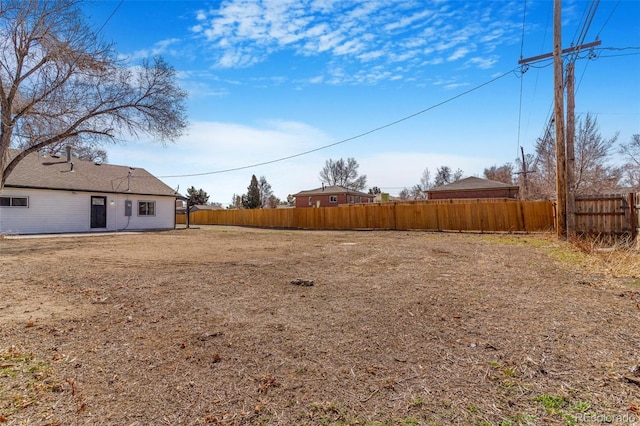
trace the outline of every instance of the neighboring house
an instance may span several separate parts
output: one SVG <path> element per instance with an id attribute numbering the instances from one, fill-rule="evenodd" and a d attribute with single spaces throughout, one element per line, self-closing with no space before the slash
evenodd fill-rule
<path id="1" fill-rule="evenodd" d="M 320 188 L 304 191 L 294 194 L 295 198 L 295 208 L 310 207 L 335 207 L 339 205 L 361 203 L 373 203 L 375 195 L 365 193 L 357 191 L 352 191 L 340 186 L 323 186 Z"/>
<path id="2" fill-rule="evenodd" d="M 176 199 L 183 197 L 144 169 L 97 163 L 71 158 L 67 149 L 67 157 L 48 156 L 38 153 L 30 154 L 22 160 L 7 178 L 4 189 L 0 190 L 0 234 L 23 234 L 139 230 L 175 229 Z M 11 149 L 8 156 L 12 158 L 19 152 Z"/>
<path id="3" fill-rule="evenodd" d="M 476 177 L 469 177 L 449 184 L 429 189 L 427 193 L 429 200 L 442 199 L 467 198 L 518 198 L 519 187 L 515 185 L 509 185 L 501 182 L 493 181 Z"/>

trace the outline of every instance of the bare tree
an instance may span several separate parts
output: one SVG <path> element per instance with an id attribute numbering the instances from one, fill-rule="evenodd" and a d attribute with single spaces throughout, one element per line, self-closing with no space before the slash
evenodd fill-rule
<path id="1" fill-rule="evenodd" d="M 423 200 L 427 198 L 427 196 L 424 189 L 423 189 L 421 185 L 414 185 L 413 187 L 409 189 L 410 197 L 415 200 Z"/>
<path id="2" fill-rule="evenodd" d="M 273 194 L 268 197 L 267 202 L 265 207 L 272 208 L 277 208 L 278 205 L 282 203 L 281 202 L 279 198 L 278 198 Z"/>
<path id="3" fill-rule="evenodd" d="M 270 199 L 273 195 L 272 187 L 266 180 L 265 176 L 261 176 L 258 183 L 258 189 L 259 187 L 261 206 L 262 208 L 271 207 Z"/>
<path id="4" fill-rule="evenodd" d="M 232 196 L 232 200 L 230 204 L 228 205 L 227 209 L 243 209 L 244 207 L 242 203 L 242 195 L 239 195 L 234 193 Z"/>
<path id="5" fill-rule="evenodd" d="M 617 139 L 618 133 L 609 139 L 604 139 L 600 134 L 596 118 L 592 118 L 591 114 L 586 114 L 584 119 L 580 120 L 576 134 L 576 146 L 574 187 L 576 194 L 591 194 L 617 190 L 622 174 L 622 169 L 608 164 L 612 148 Z"/>
<path id="6" fill-rule="evenodd" d="M 505 183 L 511 185 L 513 184 L 513 165 L 510 163 L 506 163 L 499 167 L 494 165 L 489 168 L 484 168 L 484 176 L 485 178 L 493 181 Z"/>
<path id="7" fill-rule="evenodd" d="M 587 113 L 578 123 L 575 140 L 574 194 L 578 195 L 599 193 L 618 190 L 623 169 L 610 164 L 611 151 L 617 139 L 617 134 L 609 139 L 603 138 L 599 131 L 597 120 Z M 536 154 L 534 165 L 535 173 L 531 175 L 530 198 L 547 199 L 555 198 L 556 186 L 555 179 L 556 173 L 554 126 L 550 126 L 545 136 L 537 141 L 535 146 Z"/>
<path id="8" fill-rule="evenodd" d="M 70 138 L 49 145 L 39 150 L 41 152 L 53 156 L 59 156 L 66 155 L 66 148 L 71 145 L 72 149 L 72 155 L 77 158 L 88 161 L 103 163 L 108 163 L 108 155 L 106 151 L 90 141 L 84 141 L 77 138 Z M 25 141 L 17 146 L 18 149 L 29 149 L 29 141 Z"/>
<path id="9" fill-rule="evenodd" d="M 147 134 L 164 143 L 174 141 L 185 132 L 187 124 L 184 103 L 187 94 L 177 86 L 175 70 L 160 57 L 145 61 L 138 67 L 127 67 L 117 60 L 113 46 L 101 43 L 82 19 L 77 0 L 42 1 L 38 0 L 4 0 L 0 5 L 0 189 L 17 164 L 28 154 L 65 141 L 74 140 L 91 146 L 112 141 L 119 136 Z M 9 147 L 20 148 L 18 154 L 9 159 Z"/>
<path id="10" fill-rule="evenodd" d="M 366 175 L 358 176 L 358 171 L 359 165 L 354 158 L 348 158 L 346 162 L 342 158 L 336 161 L 330 159 L 326 161 L 325 165 L 319 174 L 321 181 L 329 185 L 337 185 L 353 191 L 362 191 L 366 186 Z"/>
<path id="11" fill-rule="evenodd" d="M 436 187 L 445 185 L 452 182 L 451 170 L 449 166 L 441 166 L 436 170 L 436 174 L 434 178 L 434 186 Z"/>
<path id="12" fill-rule="evenodd" d="M 634 134 L 630 142 L 621 145 L 620 152 L 625 156 L 626 162 L 623 167 L 624 169 L 624 174 L 625 184 L 636 189 L 640 189 L 640 134 Z"/>
<path id="13" fill-rule="evenodd" d="M 411 199 L 411 191 L 410 189 L 405 187 L 405 188 L 402 189 L 398 195 L 398 199 L 399 198 L 402 200 L 407 200 Z"/>
<path id="14" fill-rule="evenodd" d="M 531 177 L 529 184 L 529 191 L 528 196 L 532 199 L 554 199 L 556 190 L 555 185 L 556 168 L 555 151 L 554 125 L 553 124 L 547 128 L 543 137 L 537 139 L 535 145 L 535 159 L 533 162 L 533 169 L 535 172 Z"/>
<path id="15" fill-rule="evenodd" d="M 445 185 L 460 180 L 464 175 L 464 171 L 458 168 L 455 172 L 452 172 L 451 168 L 447 166 L 441 166 L 436 170 L 436 174 L 434 178 L 433 186 L 436 187 Z"/>
<path id="16" fill-rule="evenodd" d="M 427 168 L 425 168 L 420 179 L 420 183 L 419 185 L 422 191 L 425 192 L 430 189 L 433 185 L 431 181 L 431 175 L 430 171 L 427 166 Z"/>

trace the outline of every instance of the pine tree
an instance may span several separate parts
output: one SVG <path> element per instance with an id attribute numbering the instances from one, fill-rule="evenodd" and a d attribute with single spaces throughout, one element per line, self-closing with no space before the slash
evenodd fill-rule
<path id="1" fill-rule="evenodd" d="M 260 197 L 260 190 L 258 180 L 255 175 L 252 175 L 251 182 L 247 189 L 247 194 L 243 195 L 242 200 L 243 207 L 247 209 L 256 209 L 261 207 L 262 205 Z"/>

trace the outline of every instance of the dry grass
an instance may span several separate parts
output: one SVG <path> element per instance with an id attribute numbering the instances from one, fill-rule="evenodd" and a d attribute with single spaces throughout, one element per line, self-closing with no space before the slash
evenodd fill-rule
<path id="1" fill-rule="evenodd" d="M 328 232 L 265 230 L 214 227 L 206 229 L 105 237 L 0 241 L 0 271 L 4 292 L 0 307 L 0 352 L 8 365 L 0 370 L 0 421 L 9 424 L 62 425 L 168 424 L 449 425 L 568 425 L 596 416 L 626 416 L 640 422 L 640 292 L 637 288 L 638 251 L 586 251 L 548 236 L 474 235 L 410 232 Z"/>

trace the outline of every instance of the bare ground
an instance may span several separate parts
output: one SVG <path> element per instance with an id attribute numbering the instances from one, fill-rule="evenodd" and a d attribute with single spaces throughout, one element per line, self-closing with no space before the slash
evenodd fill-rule
<path id="1" fill-rule="evenodd" d="M 640 268 L 640 255 L 633 251 L 616 263 L 610 255 L 585 255 L 547 236 L 497 236 L 410 232 L 319 232 L 212 227 L 135 235 L 0 240 L 0 423 L 46 425 L 153 425 L 248 424 L 531 425 L 595 423 L 640 424 Z"/>

